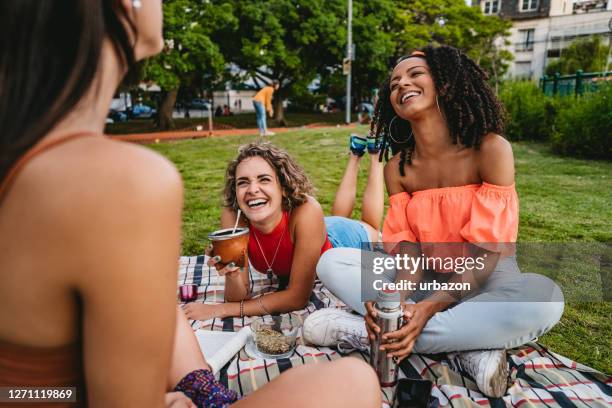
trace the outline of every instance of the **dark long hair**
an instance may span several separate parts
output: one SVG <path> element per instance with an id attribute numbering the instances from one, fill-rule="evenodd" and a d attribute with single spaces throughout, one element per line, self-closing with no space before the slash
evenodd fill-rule
<path id="1" fill-rule="evenodd" d="M 446 120 L 452 142 L 461 144 L 467 147 L 479 148 L 482 138 L 489 133 L 502 133 L 505 121 L 505 111 L 487 82 L 488 76 L 476 63 L 458 49 L 448 46 L 427 46 L 421 50 L 399 59 L 397 63 L 412 56 L 422 58 L 428 63 L 434 82 L 440 110 Z M 380 87 L 379 97 L 371 125 L 371 133 L 375 135 L 378 142 L 383 143 L 379 159 L 388 158 L 390 149 L 392 154 L 400 153 L 400 175 L 404 175 L 404 164 L 410 165 L 415 143 L 414 137 L 407 137 L 413 133 L 409 122 L 398 117 L 390 102 L 390 74 Z"/>
<path id="2" fill-rule="evenodd" d="M 134 65 L 132 40 L 135 36 L 134 26 L 126 26 L 122 21 L 129 21 L 118 0 L 1 0 L 0 5 L 0 181 L 4 178 L 10 167 L 22 154 L 35 144 L 75 107 L 91 86 L 100 65 L 101 50 L 106 36 L 110 39 L 122 64 L 128 69 Z"/>

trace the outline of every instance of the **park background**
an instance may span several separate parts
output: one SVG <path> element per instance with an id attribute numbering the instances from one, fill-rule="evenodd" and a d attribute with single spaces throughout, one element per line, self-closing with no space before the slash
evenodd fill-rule
<path id="1" fill-rule="evenodd" d="M 217 105 L 215 94 L 227 95 L 234 91 L 252 92 L 275 78 L 282 83 L 273 100 L 275 115 L 269 126 L 289 128 L 273 137 L 272 142 L 286 149 L 305 168 L 317 189 L 317 197 L 328 214 L 347 159 L 349 132 L 368 133 L 367 124 L 346 126 L 346 72 L 351 71 L 351 122 L 368 122 L 364 104 L 373 103 L 380 82 L 398 57 L 427 44 L 450 44 L 463 50 L 488 72 L 491 84 L 507 108 L 508 120 L 505 136 L 513 142 L 520 207 L 519 242 L 612 242 L 612 86 L 609 73 L 611 33 L 585 29 L 589 20 L 595 28 L 612 16 L 612 0 L 567 1 L 557 0 L 482 0 L 468 6 L 463 0 L 365 0 L 352 3 L 352 47 L 347 49 L 347 0 L 209 0 L 167 0 L 163 2 L 165 49 L 159 57 L 145 64 L 135 76 L 138 81 L 123 84 L 116 99 L 131 102 L 111 114 L 106 132 L 119 139 L 148 131 L 148 145 L 173 161 L 181 172 L 185 186 L 182 253 L 186 255 L 203 254 L 207 233 L 218 228 L 225 168 L 241 144 L 255 141 L 255 113 L 235 112 L 230 116 L 211 117 Z M 605 293 L 609 277 L 601 270 L 604 298 L 598 302 L 572 302 L 567 305 L 560 324 L 539 340 L 553 350 L 602 371 L 612 373 L 612 307 Z M 569 3 L 567 16 L 581 18 L 573 32 L 556 45 L 560 52 L 548 53 L 542 66 L 537 65 L 534 51 L 539 47 L 538 30 L 542 20 L 552 21 L 560 3 Z M 242 136 L 207 137 L 234 129 L 250 129 L 252 135 Z M 528 51 L 535 70 L 521 70 Z M 359 177 L 359 195 L 366 182 L 365 164 Z M 147 113 L 138 119 L 133 110 L 140 104 Z M 195 140 L 175 141 L 178 129 L 183 137 Z M 359 204 L 352 217 L 359 217 Z"/>

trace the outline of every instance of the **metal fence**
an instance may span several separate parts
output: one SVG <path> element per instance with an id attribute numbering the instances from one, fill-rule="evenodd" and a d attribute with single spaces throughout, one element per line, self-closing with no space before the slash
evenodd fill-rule
<path id="1" fill-rule="evenodd" d="M 584 73 L 579 69 L 575 75 L 565 75 L 563 76 L 558 73 L 551 77 L 544 75 L 540 80 L 540 87 L 547 96 L 559 95 L 560 96 L 581 95 L 586 92 L 590 92 L 596 90 L 600 84 L 608 81 L 612 81 L 612 71 L 589 73 Z"/>

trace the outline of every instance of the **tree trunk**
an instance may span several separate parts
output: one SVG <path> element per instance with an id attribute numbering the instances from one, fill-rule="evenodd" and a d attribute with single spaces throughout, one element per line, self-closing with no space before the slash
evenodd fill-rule
<path id="1" fill-rule="evenodd" d="M 492 70 L 494 81 L 494 88 L 495 94 L 498 98 L 499 96 L 499 80 L 497 62 L 497 50 L 495 46 L 493 44 L 493 51 L 492 49 L 493 54 L 492 61 Z M 494 39 L 493 42 L 495 41 Z"/>
<path id="2" fill-rule="evenodd" d="M 278 96 L 273 99 L 274 116 L 274 120 L 281 126 L 283 127 L 287 127 L 287 124 L 284 116 L 283 99 L 282 97 Z"/>
<path id="3" fill-rule="evenodd" d="M 161 95 L 161 99 L 158 108 L 156 127 L 161 130 L 165 130 L 174 129 L 175 127 L 174 121 L 172 117 L 173 110 L 177 97 L 178 89 L 174 89 L 168 91 L 162 90 Z"/>
<path id="4" fill-rule="evenodd" d="M 498 96 L 499 96 L 499 80 L 498 76 L 496 60 L 497 56 L 495 54 L 494 56 L 492 66 L 494 77 L 494 81 L 495 95 Z"/>

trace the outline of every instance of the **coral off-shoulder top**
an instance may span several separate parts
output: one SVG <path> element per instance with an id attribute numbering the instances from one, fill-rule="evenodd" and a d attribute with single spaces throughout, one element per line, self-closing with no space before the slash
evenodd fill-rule
<path id="1" fill-rule="evenodd" d="M 390 206 L 383 227 L 383 242 L 388 243 L 398 243 L 403 241 L 436 243 L 465 242 L 477 244 L 512 243 L 516 242 L 518 231 L 518 198 L 514 184 L 507 186 L 494 185 L 484 182 L 480 184 L 472 184 L 463 186 L 428 189 L 411 193 L 401 192 L 390 196 Z"/>

